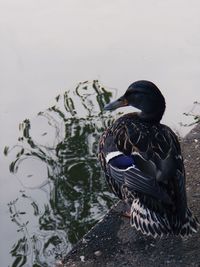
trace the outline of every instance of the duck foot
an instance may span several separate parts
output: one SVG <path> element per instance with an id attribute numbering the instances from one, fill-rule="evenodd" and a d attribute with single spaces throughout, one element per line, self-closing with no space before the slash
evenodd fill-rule
<path id="1" fill-rule="evenodd" d="M 114 208 L 115 212 L 120 215 L 120 216 L 125 217 L 130 219 L 131 217 L 131 205 L 128 203 L 123 201 L 122 204 L 123 202 L 123 207 L 121 207 L 121 211 L 118 211 L 120 210 Z"/>
<path id="2" fill-rule="evenodd" d="M 131 218 L 131 211 L 122 211 L 121 214 L 121 216 L 128 218 Z"/>
<path id="3" fill-rule="evenodd" d="M 121 216 L 128 218 L 132 217 L 131 216 L 131 207 L 129 203 L 125 202 L 124 203 L 124 208 L 121 212 Z"/>

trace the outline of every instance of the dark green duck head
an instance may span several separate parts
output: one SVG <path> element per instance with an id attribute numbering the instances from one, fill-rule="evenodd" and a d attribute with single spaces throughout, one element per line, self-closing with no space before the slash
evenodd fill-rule
<path id="1" fill-rule="evenodd" d="M 105 106 L 104 110 L 114 110 L 120 107 L 128 106 L 132 106 L 140 110 L 142 111 L 138 114 L 141 120 L 147 121 L 150 122 L 160 122 L 165 110 L 165 100 L 163 96 L 157 86 L 153 83 L 149 81 L 144 80 L 140 80 L 135 82 L 130 85 L 124 95 L 115 101 L 112 102 Z"/>

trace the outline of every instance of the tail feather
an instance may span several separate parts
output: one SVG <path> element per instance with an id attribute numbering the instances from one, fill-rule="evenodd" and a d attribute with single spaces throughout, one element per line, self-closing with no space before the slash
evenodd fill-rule
<path id="1" fill-rule="evenodd" d="M 185 236 L 191 235 L 192 233 L 196 233 L 198 228 L 199 223 L 196 217 L 192 216 L 191 211 L 187 208 L 184 219 L 180 219 L 179 215 L 172 216 L 168 216 L 167 213 L 160 214 L 160 213 L 150 209 L 143 203 L 141 202 L 139 198 L 134 198 L 131 208 L 131 218 L 130 220 L 131 226 L 135 227 L 136 229 L 146 235 L 151 236 L 155 238 L 164 236 L 171 234 Z"/>
<path id="2" fill-rule="evenodd" d="M 198 228 L 199 223 L 197 218 L 193 216 L 189 208 L 187 208 L 185 216 L 185 219 L 181 226 L 180 233 L 181 236 L 185 236 L 193 234 L 191 233 L 196 233 Z"/>

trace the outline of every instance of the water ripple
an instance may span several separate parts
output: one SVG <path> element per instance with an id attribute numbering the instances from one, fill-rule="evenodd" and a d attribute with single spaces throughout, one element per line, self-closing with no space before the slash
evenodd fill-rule
<path id="1" fill-rule="evenodd" d="M 79 83 L 74 91 L 68 90 L 62 95 L 58 95 L 55 100 L 55 105 L 42 112 L 39 112 L 37 117 L 31 120 L 27 119 L 20 124 L 20 136 L 16 145 L 11 148 L 5 146 L 4 155 L 12 158 L 9 168 L 21 184 L 21 190 L 17 199 L 13 200 L 8 204 L 11 220 L 15 223 L 21 238 L 15 240 L 10 252 L 13 258 L 12 266 L 53 266 L 56 260 L 63 257 L 72 247 L 105 213 L 112 203 L 112 195 L 108 190 L 102 175 L 96 156 L 97 152 L 98 140 L 104 128 L 113 120 L 102 112 L 103 106 L 109 102 L 114 92 L 105 88 L 96 81 Z"/>

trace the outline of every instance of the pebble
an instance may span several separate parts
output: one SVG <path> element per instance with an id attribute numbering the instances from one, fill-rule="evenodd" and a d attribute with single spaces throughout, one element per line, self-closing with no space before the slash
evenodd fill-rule
<path id="1" fill-rule="evenodd" d="M 86 244 L 88 240 L 84 238 L 82 240 L 83 245 L 84 244 Z"/>
<path id="2" fill-rule="evenodd" d="M 99 249 L 98 251 L 95 251 L 94 253 L 97 257 L 102 255 L 102 253 Z"/>
<path id="3" fill-rule="evenodd" d="M 81 255 L 83 256 L 80 256 L 80 258 L 81 262 L 85 262 L 85 256 Z"/>

